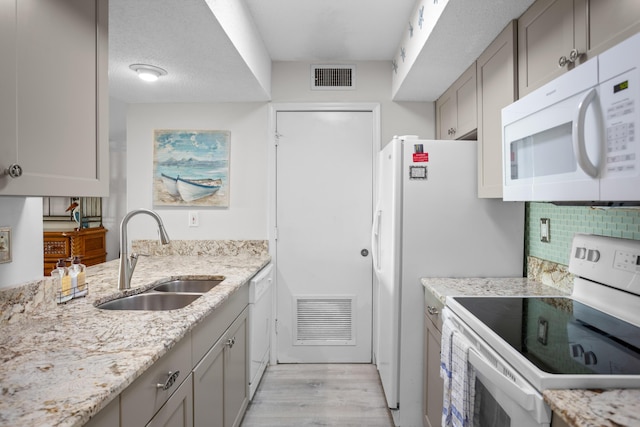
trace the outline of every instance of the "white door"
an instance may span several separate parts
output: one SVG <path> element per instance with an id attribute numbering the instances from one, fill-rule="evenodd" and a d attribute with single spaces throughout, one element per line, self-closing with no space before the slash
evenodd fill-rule
<path id="1" fill-rule="evenodd" d="M 372 312 L 372 270 L 370 250 L 370 234 L 372 213 L 374 116 L 372 111 L 278 111 L 276 117 L 278 140 L 276 159 L 277 293 L 277 353 L 279 363 L 371 362 Z"/>

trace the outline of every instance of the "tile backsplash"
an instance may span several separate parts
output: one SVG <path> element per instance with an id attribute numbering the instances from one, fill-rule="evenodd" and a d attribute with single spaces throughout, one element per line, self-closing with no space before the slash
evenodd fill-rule
<path id="1" fill-rule="evenodd" d="M 597 208 L 577 206 L 557 206 L 550 203 L 528 202 L 526 206 L 525 233 L 526 241 L 525 251 L 527 255 L 564 265 L 568 265 L 573 235 L 577 233 L 584 233 L 640 240 L 640 208 Z M 540 240 L 540 218 L 550 218 L 550 241 L 546 243 Z"/>

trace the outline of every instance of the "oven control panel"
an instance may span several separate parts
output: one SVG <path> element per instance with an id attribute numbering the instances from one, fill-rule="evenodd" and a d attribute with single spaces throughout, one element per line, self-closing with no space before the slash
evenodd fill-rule
<path id="1" fill-rule="evenodd" d="M 616 250 L 614 258 L 614 268 L 627 271 L 634 272 L 640 272 L 640 253 L 630 251 Z"/>
<path id="2" fill-rule="evenodd" d="M 640 241 L 635 240 L 584 234 L 578 234 L 574 236 L 569 266 L 569 271 L 579 277 L 640 295 Z"/>

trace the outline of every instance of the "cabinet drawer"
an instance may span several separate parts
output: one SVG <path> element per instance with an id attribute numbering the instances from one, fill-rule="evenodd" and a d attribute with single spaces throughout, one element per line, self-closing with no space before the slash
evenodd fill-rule
<path id="1" fill-rule="evenodd" d="M 193 367 L 201 360 L 232 323 L 240 312 L 248 305 L 249 297 L 249 287 L 247 283 L 230 296 L 229 300 L 225 302 L 205 319 L 205 320 L 192 331 Z"/>
<path id="2" fill-rule="evenodd" d="M 136 426 L 145 426 L 154 415 L 177 389 L 182 382 L 189 377 L 192 369 L 191 358 L 191 341 L 190 336 L 186 336 L 171 350 L 152 366 L 126 389 L 121 393 L 121 427 Z M 157 385 L 166 383 L 169 377 L 169 372 L 178 374 L 173 384 L 165 390 Z"/>
<path id="3" fill-rule="evenodd" d="M 427 288 L 425 288 L 425 314 L 432 322 L 437 329 L 437 330 L 441 332 L 442 326 L 442 319 L 441 315 L 444 304 Z"/>
<path id="4" fill-rule="evenodd" d="M 145 427 L 193 427 L 193 395 L 191 375 L 189 377 L 179 386 L 175 392 L 162 408 L 157 413 Z"/>

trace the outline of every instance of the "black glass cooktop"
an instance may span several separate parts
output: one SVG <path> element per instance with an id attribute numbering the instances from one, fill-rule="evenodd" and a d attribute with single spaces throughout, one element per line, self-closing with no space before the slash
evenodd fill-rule
<path id="1" fill-rule="evenodd" d="M 554 374 L 640 375 L 640 328 L 599 311 L 569 298 L 543 297 L 454 297 L 456 301 L 465 308 L 541 370 Z"/>

